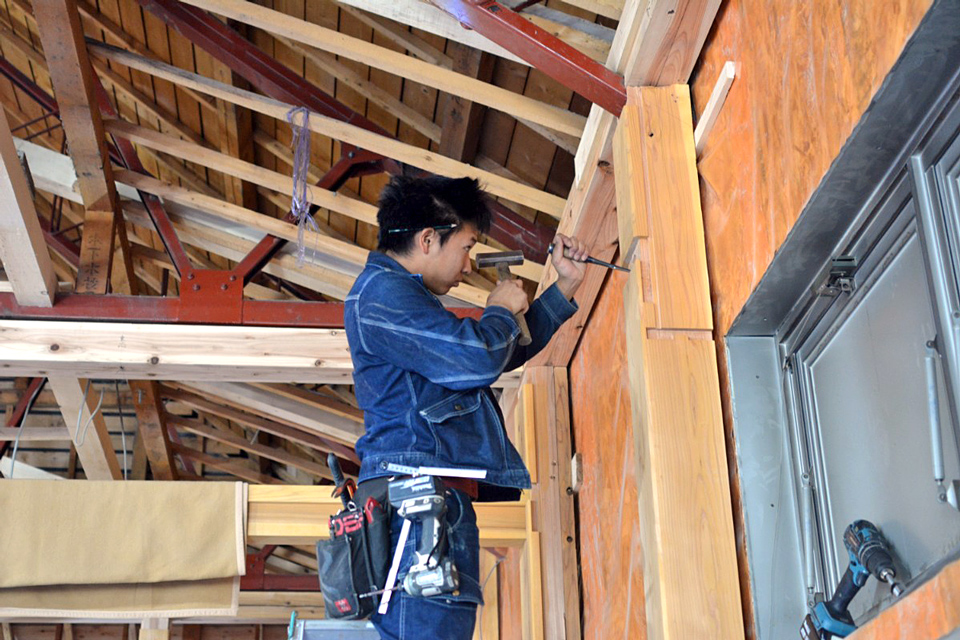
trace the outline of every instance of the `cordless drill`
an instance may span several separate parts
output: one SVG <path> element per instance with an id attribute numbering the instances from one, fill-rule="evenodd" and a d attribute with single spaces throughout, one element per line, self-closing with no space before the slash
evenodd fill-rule
<path id="1" fill-rule="evenodd" d="M 902 587 L 896 580 L 896 575 L 891 554 L 885 541 L 876 527 L 866 520 L 857 520 L 846 528 L 843 538 L 850 560 L 849 564 L 832 598 L 825 602 L 818 602 L 804 620 L 800 630 L 801 640 L 827 640 L 833 637 L 844 638 L 855 630 L 856 626 L 848 610 L 849 604 L 866 582 L 870 575 L 890 585 L 894 596 L 899 597 L 903 591 Z"/>
<path id="2" fill-rule="evenodd" d="M 403 582 L 403 588 L 409 595 L 426 597 L 455 592 L 459 589 L 459 575 L 453 561 L 447 554 L 447 543 L 445 518 L 446 510 L 445 489 L 441 480 L 433 476 L 421 475 L 392 481 L 388 485 L 389 500 L 400 516 L 412 521 L 421 521 L 422 533 L 415 553 L 416 561 L 408 571 Z"/>

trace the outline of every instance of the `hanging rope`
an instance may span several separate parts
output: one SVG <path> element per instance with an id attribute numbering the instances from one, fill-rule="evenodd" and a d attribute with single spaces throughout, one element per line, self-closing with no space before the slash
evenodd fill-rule
<path id="1" fill-rule="evenodd" d="M 292 144 L 294 153 L 293 170 L 293 188 L 291 214 L 298 226 L 298 242 L 297 265 L 301 266 L 305 260 L 305 228 L 309 225 L 312 231 L 319 234 L 319 228 L 316 222 L 310 214 L 310 202 L 308 196 L 307 177 L 310 161 L 310 154 L 311 134 L 309 126 L 309 110 L 304 107 L 296 107 L 289 110 L 286 115 L 286 120 L 291 126 L 293 135 Z M 301 123 L 297 124 L 297 116 L 300 116 Z"/>

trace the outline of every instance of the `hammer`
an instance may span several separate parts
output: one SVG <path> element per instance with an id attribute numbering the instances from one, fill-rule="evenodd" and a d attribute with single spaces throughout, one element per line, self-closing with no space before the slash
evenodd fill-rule
<path id="1" fill-rule="evenodd" d="M 509 269 L 511 265 L 519 265 L 523 263 L 524 259 L 522 251 L 517 251 L 511 251 L 491 253 L 486 253 L 479 255 L 475 258 L 478 269 L 493 267 L 497 268 L 499 281 L 511 280 L 513 277 Z M 521 332 L 519 343 L 522 347 L 531 344 L 531 336 L 524 316 L 518 313 L 514 316 L 520 328 Z"/>

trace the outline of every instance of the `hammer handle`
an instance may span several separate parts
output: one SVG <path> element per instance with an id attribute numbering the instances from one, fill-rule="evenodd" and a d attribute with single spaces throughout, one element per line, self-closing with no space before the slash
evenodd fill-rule
<path id="1" fill-rule="evenodd" d="M 519 340 L 519 346 L 526 346 L 530 344 L 532 340 L 527 323 L 523 314 L 517 312 L 514 317 L 520 329 L 521 333 Z M 513 279 L 508 265 L 502 263 L 497 265 L 498 275 L 500 281 L 505 281 Z"/>

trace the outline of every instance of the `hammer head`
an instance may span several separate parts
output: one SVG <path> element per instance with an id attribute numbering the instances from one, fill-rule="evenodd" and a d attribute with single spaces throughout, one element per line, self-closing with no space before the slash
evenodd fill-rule
<path id="1" fill-rule="evenodd" d="M 516 251 L 496 252 L 479 254 L 475 257 L 477 268 L 480 269 L 491 267 L 498 267 L 502 265 L 506 267 L 520 265 L 524 263 L 524 257 L 522 251 Z"/>

